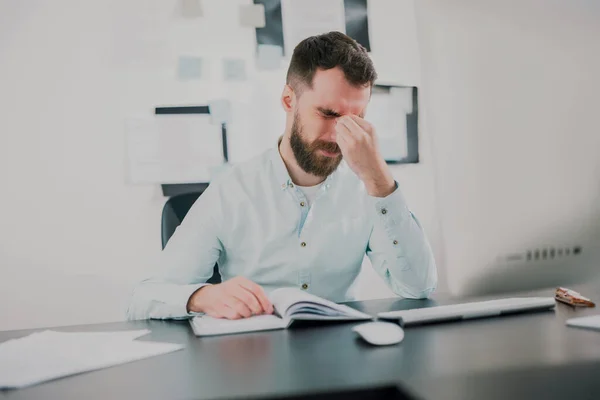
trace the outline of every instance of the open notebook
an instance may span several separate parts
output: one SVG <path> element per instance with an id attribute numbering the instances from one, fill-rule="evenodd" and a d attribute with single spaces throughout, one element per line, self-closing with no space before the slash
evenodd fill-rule
<path id="1" fill-rule="evenodd" d="M 269 297 L 276 312 L 272 315 L 259 315 L 237 320 L 218 319 L 207 316 L 198 316 L 191 319 L 191 323 L 194 333 L 198 336 L 207 336 L 278 329 L 286 329 L 295 320 L 351 321 L 372 320 L 371 316 L 344 305 L 340 305 L 319 297 L 294 288 L 281 288 L 273 291 Z"/>

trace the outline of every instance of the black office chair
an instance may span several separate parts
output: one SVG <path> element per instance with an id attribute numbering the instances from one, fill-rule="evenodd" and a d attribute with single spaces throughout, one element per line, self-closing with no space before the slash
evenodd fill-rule
<path id="1" fill-rule="evenodd" d="M 168 241 L 182 221 L 194 203 L 203 192 L 196 192 L 177 195 L 169 198 L 163 208 L 161 222 L 161 230 L 162 248 L 164 249 Z M 213 275 L 207 282 L 212 284 L 221 283 L 221 277 L 219 273 L 217 263 L 214 267 Z"/>

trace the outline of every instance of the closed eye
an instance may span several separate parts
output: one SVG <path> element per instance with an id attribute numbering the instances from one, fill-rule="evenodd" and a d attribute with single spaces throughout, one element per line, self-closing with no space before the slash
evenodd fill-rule
<path id="1" fill-rule="evenodd" d="M 329 119 L 337 118 L 341 117 L 341 114 L 338 113 L 333 110 L 319 107 L 318 110 L 322 117 Z"/>

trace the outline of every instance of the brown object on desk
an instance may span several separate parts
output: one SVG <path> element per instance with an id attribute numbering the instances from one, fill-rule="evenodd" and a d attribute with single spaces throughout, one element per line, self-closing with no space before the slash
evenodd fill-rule
<path id="1" fill-rule="evenodd" d="M 579 293 L 569 289 L 561 287 L 556 289 L 555 298 L 558 301 L 577 307 L 595 307 L 595 303 L 589 299 L 583 296 Z"/>

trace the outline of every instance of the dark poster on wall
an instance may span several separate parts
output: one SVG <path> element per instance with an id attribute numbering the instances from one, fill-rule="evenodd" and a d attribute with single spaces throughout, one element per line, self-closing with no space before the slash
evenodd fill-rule
<path id="1" fill-rule="evenodd" d="M 371 51 L 368 26 L 368 19 L 367 0 L 344 0 L 345 16 L 345 22 L 346 34 L 354 39 L 363 46 L 370 52 Z"/>
<path id="2" fill-rule="evenodd" d="M 256 28 L 256 36 L 257 44 L 274 45 L 282 46 L 285 55 L 291 55 L 293 49 L 287 49 L 284 43 L 282 9 L 281 0 L 254 0 L 254 4 L 263 4 L 265 11 L 265 26 L 261 28 Z M 369 51 L 371 50 L 369 35 L 367 0 L 344 0 L 344 8 L 345 26 L 346 34 L 354 39 Z"/>

